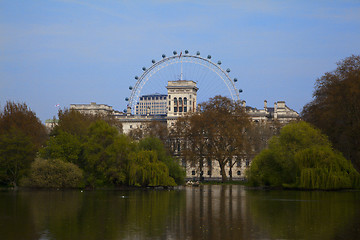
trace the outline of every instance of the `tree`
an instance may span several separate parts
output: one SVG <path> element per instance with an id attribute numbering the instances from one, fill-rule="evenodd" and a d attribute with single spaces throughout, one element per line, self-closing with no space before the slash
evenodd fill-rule
<path id="1" fill-rule="evenodd" d="M 124 173 L 126 164 L 127 163 L 126 159 L 131 147 L 128 146 L 129 144 L 125 136 L 120 136 L 116 128 L 111 126 L 107 123 L 105 121 L 99 120 L 90 125 L 88 132 L 86 141 L 84 145 L 84 157 L 85 161 L 84 165 L 85 177 L 87 182 L 91 187 L 124 183 L 126 174 Z"/>
<path id="2" fill-rule="evenodd" d="M 45 127 L 36 116 L 36 114 L 29 109 L 25 103 L 15 103 L 8 100 L 4 108 L 0 113 L 0 163 L 1 181 L 6 184 L 10 184 L 16 187 L 19 181 L 26 173 L 35 157 L 37 151 L 45 141 L 47 137 L 47 135 Z"/>
<path id="3" fill-rule="evenodd" d="M 234 159 L 239 159 L 244 155 L 244 151 L 247 147 L 247 140 L 245 136 L 245 129 L 249 126 L 250 122 L 249 118 L 246 113 L 244 108 L 239 104 L 225 97 L 220 96 L 216 96 L 208 101 L 201 104 L 198 113 L 186 116 L 179 120 L 178 130 L 176 131 L 183 144 L 183 151 L 186 157 L 192 159 L 189 161 L 195 161 L 202 167 L 204 158 L 210 161 L 214 160 L 218 162 L 221 170 L 222 181 L 227 181 L 227 176 L 225 170 L 226 163 L 230 165 L 230 169 L 235 163 Z M 231 169 L 229 174 L 231 178 Z"/>
<path id="4" fill-rule="evenodd" d="M 45 142 L 47 138 L 47 134 L 45 126 L 41 122 L 36 116 L 36 114 L 32 111 L 28 107 L 25 103 L 18 103 L 7 101 L 2 112 L 0 112 L 0 133 L 8 133 L 14 129 L 18 129 L 21 133 L 29 137 L 31 141 L 35 146 L 37 148 L 41 147 L 44 142 Z"/>
<path id="5" fill-rule="evenodd" d="M 129 157 L 128 172 L 128 184 L 134 186 L 175 186 L 176 184 L 173 178 L 169 176 L 169 172 L 168 168 L 165 163 L 159 161 L 156 151 L 140 150 L 141 151 L 130 153 Z"/>
<path id="6" fill-rule="evenodd" d="M 289 124 L 282 128 L 279 136 L 275 136 L 271 138 L 268 149 L 263 150 L 260 154 L 255 157 L 247 174 L 250 183 L 254 185 L 261 185 L 277 187 L 305 188 L 306 189 L 327 189 L 356 188 L 360 187 L 360 175 L 353 167 L 350 161 L 344 158 L 341 153 L 333 150 L 331 144 L 325 135 L 304 121 Z"/>
<path id="7" fill-rule="evenodd" d="M 65 161 L 73 163 L 81 167 L 84 167 L 84 163 L 82 157 L 83 148 L 83 144 L 78 136 L 70 134 L 70 133 L 62 131 L 63 130 L 58 130 L 56 136 L 53 136 L 47 141 L 46 146 L 40 149 L 39 154 L 42 158 L 47 159 L 61 159 Z"/>
<path id="8" fill-rule="evenodd" d="M 346 158 L 350 159 L 356 168 L 360 171 L 360 55 L 354 55 L 345 59 L 337 64 L 338 66 L 336 70 L 332 72 L 326 73 L 320 78 L 316 80 L 315 90 L 313 94 L 314 100 L 309 103 L 303 108 L 302 117 L 305 121 L 309 122 L 322 130 L 328 136 L 334 147 L 342 152 Z"/>
<path id="9" fill-rule="evenodd" d="M 156 153 L 159 161 L 164 163 L 167 167 L 168 168 L 169 176 L 175 180 L 176 184 L 180 185 L 184 183 L 185 173 L 185 172 L 180 165 L 177 159 L 174 158 L 170 156 L 161 140 L 157 138 L 153 137 L 149 137 L 142 139 L 139 143 L 139 148 L 142 150 L 152 151 Z"/>
<path id="10" fill-rule="evenodd" d="M 32 163 L 29 177 L 23 181 L 23 185 L 28 187 L 47 188 L 76 188 L 83 187 L 83 172 L 79 167 L 72 163 L 57 159 L 44 159 L 38 158 Z"/>
<path id="11" fill-rule="evenodd" d="M 20 179 L 26 175 L 30 167 L 31 163 L 34 159 L 36 154 L 36 148 L 29 137 L 22 133 L 19 129 L 11 128 L 8 132 L 0 134 L 0 182 L 7 184 L 11 184 L 15 189 L 18 186 Z"/>
<path id="12" fill-rule="evenodd" d="M 96 114 L 98 115 L 89 114 L 85 114 L 75 110 L 71 109 L 65 109 L 63 110 L 59 110 L 58 115 L 59 119 L 58 124 L 54 128 L 51 135 L 57 135 L 61 131 L 66 132 L 79 137 L 80 139 L 86 136 L 89 127 L 93 123 L 99 120 L 102 120 L 115 127 L 120 134 L 122 131 L 122 124 L 111 116 Z"/>

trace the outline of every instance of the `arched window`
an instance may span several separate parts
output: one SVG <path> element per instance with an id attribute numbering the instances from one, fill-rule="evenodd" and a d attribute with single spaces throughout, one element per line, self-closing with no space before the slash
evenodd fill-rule
<path id="1" fill-rule="evenodd" d="M 184 101 L 184 105 L 187 105 L 187 98 L 185 96 Z"/>
<path id="2" fill-rule="evenodd" d="M 180 96 L 179 101 L 180 106 L 182 103 L 182 98 Z"/>
<path id="3" fill-rule="evenodd" d="M 177 98 L 175 96 L 174 101 L 174 105 L 177 105 Z"/>

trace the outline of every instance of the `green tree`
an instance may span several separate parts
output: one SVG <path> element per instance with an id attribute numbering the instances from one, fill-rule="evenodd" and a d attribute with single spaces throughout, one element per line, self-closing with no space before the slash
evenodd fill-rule
<path id="1" fill-rule="evenodd" d="M 28 187 L 47 188 L 76 188 L 83 187 L 83 172 L 79 167 L 72 163 L 57 159 L 44 159 L 38 158 L 32 163 L 29 177 L 23 181 L 23 185 Z"/>
<path id="2" fill-rule="evenodd" d="M 103 115 L 97 114 L 98 115 L 89 114 L 85 114 L 73 109 L 66 109 L 62 110 L 59 110 L 58 115 L 59 120 L 57 124 L 52 131 L 51 135 L 57 135 L 61 131 L 66 132 L 79 137 L 80 139 L 85 137 L 91 124 L 99 120 L 102 120 L 113 126 L 121 133 L 122 131 L 122 124 L 111 116 L 107 115 Z"/>
<path id="3" fill-rule="evenodd" d="M 141 151 L 130 153 L 129 157 L 128 170 L 128 184 L 135 186 L 175 186 L 176 184 L 173 178 L 169 176 L 169 172 L 168 168 L 165 163 L 159 161 L 156 151 L 140 150 Z"/>
<path id="4" fill-rule="evenodd" d="M 127 143 L 120 139 L 115 140 L 120 137 L 117 129 L 111 126 L 107 123 L 101 120 L 99 120 L 90 125 L 87 136 L 86 142 L 84 146 L 84 153 L 85 163 L 84 167 L 86 180 L 92 187 L 110 184 L 114 183 L 123 182 L 124 178 L 122 174 L 123 168 L 121 168 L 123 159 L 121 159 L 121 155 L 117 156 L 118 148 L 113 144 L 120 144 L 120 146 Z M 118 171 L 119 176 L 118 178 L 114 178 L 114 171 Z"/>
<path id="5" fill-rule="evenodd" d="M 153 137 L 149 137 L 142 139 L 139 143 L 139 147 L 141 150 L 145 150 L 152 151 L 156 152 L 158 160 L 161 162 L 165 163 L 168 169 L 169 175 L 171 177 L 175 180 L 176 184 L 180 185 L 184 183 L 185 174 L 186 174 L 184 170 L 180 165 L 177 159 L 171 157 L 165 148 L 164 144 L 163 143 L 160 139 Z"/>
<path id="6" fill-rule="evenodd" d="M 319 128 L 328 136 L 334 147 L 342 152 L 346 158 L 350 159 L 356 168 L 360 170 L 360 55 L 353 55 L 338 63 L 338 67 L 335 71 L 326 73 L 320 78 L 316 80 L 315 90 L 313 94 L 314 99 L 303 108 L 302 117 L 305 121 L 309 122 Z"/>
<path id="7" fill-rule="evenodd" d="M 78 136 L 70 134 L 70 133 L 62 131 L 63 130 L 58 130 L 56 136 L 53 136 L 47 141 L 46 146 L 40 149 L 39 154 L 42 158 L 47 159 L 61 159 L 75 164 L 81 167 L 84 167 L 84 164 L 82 156 L 83 148 L 83 144 Z"/>
<path id="8" fill-rule="evenodd" d="M 8 100 L 4 108 L 0 113 L 0 181 L 6 185 L 10 184 L 15 187 L 17 186 L 19 181 L 26 173 L 35 157 L 36 152 L 45 141 L 47 137 L 47 135 L 45 127 L 36 116 L 34 112 L 29 109 L 25 103 L 15 103 Z"/>
<path id="9" fill-rule="evenodd" d="M 4 133 L 8 133 L 14 129 L 16 129 L 23 134 L 30 138 L 31 142 L 35 145 L 36 148 L 40 148 L 46 140 L 48 135 L 44 126 L 33 111 L 31 111 L 25 103 L 17 103 L 8 101 L 4 107 L 3 111 L 0 112 L 0 134 Z"/>
<path id="10" fill-rule="evenodd" d="M 321 134 L 320 130 L 314 128 L 306 122 L 300 121 L 301 122 L 291 123 L 281 129 L 279 136 L 272 137 L 269 144 L 269 148 L 264 150 L 258 155 L 254 159 L 248 173 L 248 178 L 251 184 L 256 185 L 262 185 L 278 187 L 284 186 L 289 187 L 312 189 L 335 189 L 360 187 L 360 175 L 352 166 L 350 162 L 343 157 L 342 154 L 332 149 L 331 144 L 325 135 Z"/>
<path id="11" fill-rule="evenodd" d="M 36 148 L 29 137 L 22 133 L 19 129 L 11 128 L 8 132 L 0 134 L 0 182 L 6 184 L 10 184 L 15 188 L 18 186 L 20 179 L 26 175 L 30 167 L 31 163 L 34 159 L 36 154 Z"/>

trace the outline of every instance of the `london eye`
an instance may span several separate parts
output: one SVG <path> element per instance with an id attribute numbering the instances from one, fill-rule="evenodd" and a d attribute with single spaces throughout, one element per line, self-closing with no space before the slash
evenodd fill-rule
<path id="1" fill-rule="evenodd" d="M 221 67 L 222 63 L 220 60 L 212 61 L 212 56 L 208 55 L 203 58 L 198 50 L 195 54 L 190 54 L 187 49 L 183 52 L 174 51 L 170 57 L 162 53 L 161 59 L 157 61 L 153 59 L 149 67 L 142 67 L 142 74 L 134 77 L 135 83 L 129 86 L 130 96 L 125 98 L 131 108 L 133 113 L 140 96 L 147 94 L 164 93 L 168 81 L 185 80 L 191 80 L 197 83 L 197 87 L 199 88 L 198 97 L 198 102 L 205 101 L 209 98 L 218 95 L 226 96 L 234 101 L 239 101 L 240 97 L 241 89 L 237 89 L 236 84 L 238 80 L 230 77 L 231 70 L 230 68 L 224 69 Z"/>

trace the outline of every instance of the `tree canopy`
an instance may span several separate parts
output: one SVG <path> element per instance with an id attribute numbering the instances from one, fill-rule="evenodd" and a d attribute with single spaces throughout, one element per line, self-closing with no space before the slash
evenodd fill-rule
<path id="1" fill-rule="evenodd" d="M 208 161 L 216 160 L 221 168 L 222 181 L 227 181 L 227 176 L 225 170 L 226 164 L 230 163 L 231 168 L 234 164 L 233 160 L 235 156 L 240 158 L 243 156 L 248 143 L 245 133 L 246 127 L 250 126 L 250 120 L 243 107 L 239 104 L 225 97 L 220 96 L 216 96 L 208 101 L 200 104 L 200 108 L 197 113 L 185 116 L 179 119 L 176 128 L 176 132 L 183 146 L 182 151 L 183 156 L 189 161 L 194 162 L 200 167 L 201 173 L 204 159 Z"/>
<path id="2" fill-rule="evenodd" d="M 332 149 L 331 144 L 325 135 L 304 121 L 291 123 L 282 128 L 279 136 L 274 136 L 270 141 L 268 149 L 263 150 L 260 154 L 255 157 L 247 174 L 249 180 L 252 185 L 261 185 L 277 187 L 285 187 L 311 189 L 329 189 L 356 188 L 360 188 L 360 175 L 354 168 L 349 160 L 345 159 L 341 153 Z"/>
<path id="3" fill-rule="evenodd" d="M 309 122 L 320 129 L 328 136 L 334 147 L 342 152 L 346 158 L 350 159 L 356 168 L 360 170 L 360 55 L 353 55 L 338 63 L 338 67 L 335 71 L 326 73 L 320 78 L 316 80 L 315 89 L 313 95 L 314 99 L 303 108 L 302 117 L 305 121 Z"/>
<path id="4" fill-rule="evenodd" d="M 0 182 L 6 185 L 10 184 L 16 188 L 21 178 L 27 173 L 32 161 L 33 161 L 38 150 L 46 140 L 47 134 L 45 127 L 36 116 L 34 112 L 30 110 L 25 103 L 17 103 L 8 101 L 0 113 Z"/>
<path id="5" fill-rule="evenodd" d="M 52 131 L 52 135 L 44 148 L 40 149 L 40 157 L 49 160 L 57 159 L 67 162 L 75 164 L 82 169 L 84 178 L 85 186 L 92 188 L 98 187 L 109 186 L 134 185 L 135 186 L 154 186 L 159 185 L 168 186 L 172 186 L 183 181 L 184 177 L 180 167 L 173 158 L 169 156 L 160 140 L 156 138 L 146 138 L 140 141 L 133 141 L 128 137 L 120 133 L 117 127 L 106 119 L 104 120 L 98 116 L 85 115 L 75 111 L 67 110 L 59 113 L 59 125 Z"/>

